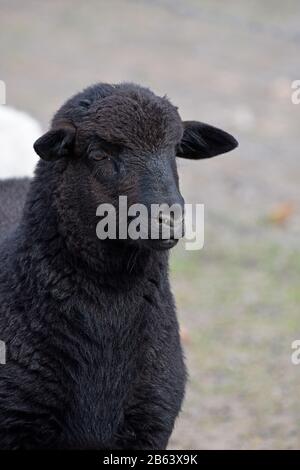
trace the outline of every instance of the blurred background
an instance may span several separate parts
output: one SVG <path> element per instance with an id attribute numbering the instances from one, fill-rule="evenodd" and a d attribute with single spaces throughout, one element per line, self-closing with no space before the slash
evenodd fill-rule
<path id="1" fill-rule="evenodd" d="M 200 162 L 178 162 L 185 202 L 205 203 L 205 245 L 202 251 L 186 251 L 182 243 L 172 253 L 171 271 L 189 374 L 186 399 L 169 447 L 173 449 L 295 449 L 300 447 L 300 367 L 291 363 L 291 342 L 300 338 L 300 249 L 299 240 L 300 218 L 300 186 L 299 135 L 300 105 L 291 104 L 291 82 L 300 78 L 299 56 L 300 36 L 300 1 L 250 0 L 156 0 L 150 1 L 122 0 L 60 0 L 42 1 L 0 0 L 0 79 L 6 82 L 8 105 L 29 113 L 46 129 L 53 112 L 71 95 L 94 82 L 133 81 L 152 88 L 158 94 L 166 94 L 179 108 L 182 118 L 202 120 L 231 132 L 240 141 L 240 148 L 231 154 Z"/>

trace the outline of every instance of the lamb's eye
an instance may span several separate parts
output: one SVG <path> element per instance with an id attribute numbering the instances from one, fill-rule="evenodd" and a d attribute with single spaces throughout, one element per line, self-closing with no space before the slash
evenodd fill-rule
<path id="1" fill-rule="evenodd" d="M 110 161 L 111 159 L 112 158 L 108 155 L 104 153 L 100 152 L 94 152 L 91 154 L 91 158 L 95 161 Z"/>

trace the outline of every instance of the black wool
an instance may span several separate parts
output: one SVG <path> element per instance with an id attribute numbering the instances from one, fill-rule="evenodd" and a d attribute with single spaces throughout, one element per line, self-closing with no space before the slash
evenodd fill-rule
<path id="1" fill-rule="evenodd" d="M 141 202 L 148 207 L 153 203 L 184 203 L 179 191 L 175 156 L 200 159 L 230 150 L 236 146 L 234 139 L 222 131 L 192 122 L 192 129 L 181 121 L 177 109 L 165 98 L 160 98 L 147 89 L 131 84 L 112 85 L 100 84 L 89 88 L 70 99 L 55 115 L 50 130 L 35 143 L 35 149 L 41 158 L 29 188 L 27 179 L 0 183 L 0 201 L 6 198 L 9 210 L 0 213 L 0 339 L 6 343 L 6 365 L 0 365 L 0 449 L 162 449 L 166 447 L 183 400 L 186 376 L 173 298 L 168 279 L 168 251 L 160 240 L 99 240 L 96 236 L 96 208 L 103 202 L 117 205 L 118 195 L 126 195 L 130 204 Z"/>

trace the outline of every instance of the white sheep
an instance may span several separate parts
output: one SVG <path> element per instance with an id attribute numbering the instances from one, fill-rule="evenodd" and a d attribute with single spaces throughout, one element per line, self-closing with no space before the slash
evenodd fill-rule
<path id="1" fill-rule="evenodd" d="M 38 122 L 26 113 L 12 108 L 5 105 L 0 105 L 0 144 L 1 154 L 0 179 L 14 177 L 32 176 L 36 164 L 38 159 L 33 149 L 33 143 L 41 134 L 41 128 Z"/>

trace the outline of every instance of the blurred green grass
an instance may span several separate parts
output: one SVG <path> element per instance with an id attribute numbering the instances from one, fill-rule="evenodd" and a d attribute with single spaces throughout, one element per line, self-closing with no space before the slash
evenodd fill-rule
<path id="1" fill-rule="evenodd" d="M 295 394 L 299 384 L 299 374 L 295 366 L 291 364 L 291 342 L 296 338 L 299 331 L 299 307 L 300 251 L 265 240 L 254 243 L 244 242 L 223 246 L 207 246 L 201 251 L 185 251 L 182 245 L 174 254 L 171 264 L 171 274 L 181 323 L 185 331 L 183 338 L 189 356 L 190 382 L 194 398 L 190 400 L 187 416 L 197 413 L 194 407 L 197 402 L 199 429 L 205 428 L 207 438 L 219 428 L 224 430 L 230 422 L 234 430 L 233 447 L 237 446 L 239 429 L 241 433 L 238 448 L 283 448 L 287 446 L 297 446 L 298 439 L 296 430 L 297 420 L 300 415 L 300 404 Z M 226 447 L 226 438 L 217 434 L 214 441 L 206 445 L 210 448 Z M 174 445 L 180 445 L 177 439 L 180 433 L 174 435 Z M 206 439 L 201 445 L 205 448 Z"/>

